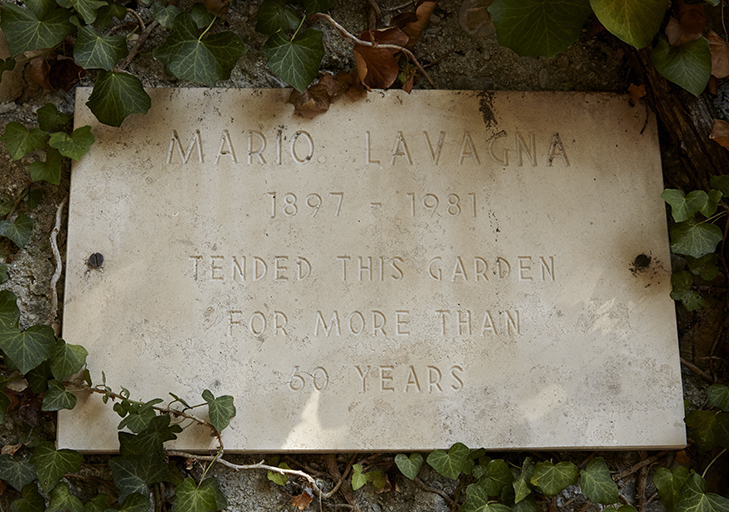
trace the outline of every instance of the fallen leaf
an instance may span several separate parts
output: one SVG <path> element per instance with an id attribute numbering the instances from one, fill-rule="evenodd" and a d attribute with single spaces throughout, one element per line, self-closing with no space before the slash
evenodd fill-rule
<path id="1" fill-rule="evenodd" d="M 299 496 L 295 496 L 291 501 L 292 505 L 302 511 L 307 508 L 313 499 L 311 495 L 309 494 L 308 489 L 305 489 L 303 493 Z"/>
<path id="2" fill-rule="evenodd" d="M 29 75 L 31 79 L 46 90 L 50 91 L 58 89 L 69 90 L 82 78 L 86 75 L 86 70 L 77 65 L 73 59 L 53 53 L 50 53 L 40 57 L 32 59 L 30 63 Z"/>
<path id="3" fill-rule="evenodd" d="M 26 388 L 23 393 L 20 404 L 18 413 L 21 420 L 26 424 L 34 428 L 40 424 L 41 413 L 42 415 L 41 409 L 43 398 L 41 395 L 37 395 L 32 392 L 30 388 Z"/>
<path id="4" fill-rule="evenodd" d="M 700 4 L 688 5 L 682 0 L 675 0 L 673 4 L 672 15 L 666 27 L 665 32 L 669 43 L 673 46 L 679 46 L 687 42 L 695 40 L 702 36 L 706 21 L 703 12 L 703 8 Z"/>
<path id="5" fill-rule="evenodd" d="M 9 455 L 13 456 L 20 448 L 24 446 L 24 443 L 18 443 L 20 444 L 10 445 L 4 445 L 0 451 L 0 454 L 5 455 Z"/>
<path id="6" fill-rule="evenodd" d="M 6 489 L 7 487 L 4 482 L 0 481 L 0 495 L 2 495 Z"/>
<path id="7" fill-rule="evenodd" d="M 673 462 L 673 466 L 679 465 L 689 467 L 691 464 L 691 460 L 686 450 L 682 450 L 677 452 Z"/>
<path id="8" fill-rule="evenodd" d="M 316 115 L 328 111 L 330 105 L 331 99 L 324 86 L 320 82 L 307 88 L 301 92 L 294 89 L 287 101 L 295 106 L 295 113 L 303 115 Z"/>
<path id="9" fill-rule="evenodd" d="M 326 112 L 329 108 L 331 101 L 338 96 L 346 95 L 355 102 L 365 96 L 365 89 L 359 80 L 358 73 L 354 70 L 347 72 L 341 71 L 335 75 L 324 73 L 316 84 L 310 86 L 302 92 L 293 89 L 288 101 L 295 106 L 295 113 L 311 117 Z"/>
<path id="10" fill-rule="evenodd" d="M 422 32 L 426 25 L 436 5 L 437 0 L 419 0 L 416 5 L 415 12 L 403 13 L 392 18 L 390 26 L 398 27 L 407 35 L 409 39 L 406 45 L 407 49 L 412 49 L 418 41 Z"/>
<path id="11" fill-rule="evenodd" d="M 204 5 L 208 12 L 212 14 L 218 16 L 227 13 L 230 3 L 229 1 L 221 0 L 205 0 Z"/>
<path id="12" fill-rule="evenodd" d="M 494 0 L 465 0 L 461 5 L 459 12 L 459 23 L 462 29 L 470 35 L 474 36 L 487 37 L 492 35 L 496 32 L 491 15 L 488 9 Z"/>
<path id="13" fill-rule="evenodd" d="M 729 125 L 726 121 L 715 119 L 709 138 L 713 140 L 719 144 L 723 147 L 729 150 Z"/>
<path id="14" fill-rule="evenodd" d="M 718 80 L 716 76 L 712 75 L 711 74 L 709 81 L 707 85 L 707 92 L 712 95 L 716 96 L 718 93 Z"/>
<path id="15" fill-rule="evenodd" d="M 718 78 L 724 78 L 729 76 L 729 48 L 723 38 L 721 38 L 715 31 L 709 31 L 706 35 L 706 37 L 709 42 L 712 59 L 712 75 Z"/>
<path id="16" fill-rule="evenodd" d="M 632 101 L 635 102 L 647 95 L 646 92 L 645 85 L 636 86 L 636 85 L 631 83 L 628 88 L 628 90 L 631 96 Z"/>
<path id="17" fill-rule="evenodd" d="M 399 53 L 398 49 L 373 47 L 357 44 L 352 48 L 361 82 L 369 89 L 374 88 L 389 88 L 397 78 L 399 73 L 399 65 L 394 56 Z M 409 40 L 408 36 L 396 26 L 385 29 L 364 32 L 360 35 L 360 39 L 378 44 L 389 44 L 404 47 Z"/>

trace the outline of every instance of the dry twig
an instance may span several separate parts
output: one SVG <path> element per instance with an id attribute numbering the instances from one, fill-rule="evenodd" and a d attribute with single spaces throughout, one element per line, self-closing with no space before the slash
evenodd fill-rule
<path id="1" fill-rule="evenodd" d="M 665 456 L 669 452 L 665 451 L 662 451 L 657 454 L 650 457 L 644 459 L 635 464 L 630 468 L 619 474 L 615 477 L 619 480 L 631 475 L 643 468 L 643 467 L 651 465 L 659 460 Z"/>
<path id="2" fill-rule="evenodd" d="M 140 35 L 136 43 L 127 56 L 115 69 L 116 72 L 123 71 L 131 62 L 141 50 L 142 47 L 155 28 L 159 25 L 157 20 L 152 21 Z"/>
<path id="3" fill-rule="evenodd" d="M 710 375 L 691 363 L 682 358 L 680 360 L 682 365 L 683 365 L 700 377 L 709 382 L 714 384 L 714 380 L 711 375 Z"/>
<path id="4" fill-rule="evenodd" d="M 56 288 L 58 280 L 59 280 L 62 272 L 62 261 L 60 252 L 57 243 L 57 236 L 61 227 L 62 211 L 68 197 L 64 197 L 64 198 L 58 207 L 56 214 L 56 221 L 55 226 L 50 235 L 50 241 L 51 247 L 55 261 L 56 267 L 50 283 L 51 303 L 51 309 L 46 323 L 52 325 L 57 313 L 58 305 L 58 300 Z"/>
<path id="5" fill-rule="evenodd" d="M 428 486 L 417 477 L 413 480 L 420 488 L 428 492 L 431 492 L 440 495 L 451 507 L 454 503 L 454 500 L 449 497 L 446 493 L 438 489 L 433 488 Z"/>

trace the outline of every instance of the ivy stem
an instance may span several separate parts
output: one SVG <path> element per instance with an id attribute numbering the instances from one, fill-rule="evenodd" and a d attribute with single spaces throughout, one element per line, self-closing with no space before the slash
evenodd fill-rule
<path id="1" fill-rule="evenodd" d="M 217 461 L 221 456 L 223 452 L 223 448 L 221 444 L 218 451 L 215 456 L 206 467 L 201 477 L 197 487 L 199 490 L 200 484 L 204 481 L 205 477 L 210 469 Z"/>
<path id="2" fill-rule="evenodd" d="M 715 456 L 705 469 L 702 474 L 702 478 L 705 478 L 705 476 L 708 471 L 715 461 L 724 454 L 727 450 L 725 447 L 721 452 Z"/>
<path id="3" fill-rule="evenodd" d="M 198 38 L 198 41 L 201 41 L 202 39 L 206 34 L 212 27 L 225 7 L 229 5 L 232 1 L 233 0 L 227 0 L 227 1 L 223 3 L 223 4 L 218 11 L 214 16 L 210 23 Z"/>
<path id="4" fill-rule="evenodd" d="M 297 35 L 303 25 L 304 22 L 306 18 L 305 16 L 303 17 L 302 17 L 298 26 L 296 30 L 290 40 L 291 41 L 293 41 Z"/>

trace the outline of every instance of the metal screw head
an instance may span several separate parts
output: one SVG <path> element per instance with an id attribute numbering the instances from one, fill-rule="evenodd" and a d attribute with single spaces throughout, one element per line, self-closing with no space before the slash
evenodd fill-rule
<path id="1" fill-rule="evenodd" d="M 98 268 L 102 266 L 104 259 L 103 255 L 99 253 L 92 253 L 88 260 L 89 267 L 90 266 L 93 268 Z"/>

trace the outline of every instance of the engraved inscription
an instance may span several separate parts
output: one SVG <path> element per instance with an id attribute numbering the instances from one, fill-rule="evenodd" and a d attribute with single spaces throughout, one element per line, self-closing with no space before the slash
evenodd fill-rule
<path id="1" fill-rule="evenodd" d="M 419 365 L 369 364 L 358 364 L 353 367 L 359 382 L 359 389 L 360 393 L 379 392 L 426 393 L 450 393 L 462 391 L 464 387 L 464 376 L 465 370 L 463 365 L 454 365 L 448 366 L 431 364 L 423 366 Z"/>

